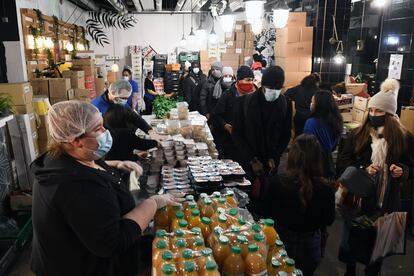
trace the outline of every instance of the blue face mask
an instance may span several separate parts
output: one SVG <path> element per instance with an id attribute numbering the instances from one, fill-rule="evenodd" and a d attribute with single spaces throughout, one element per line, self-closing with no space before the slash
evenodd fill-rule
<path id="1" fill-rule="evenodd" d="M 94 153 L 96 157 L 101 158 L 105 156 L 110 150 L 112 146 L 113 140 L 113 139 L 108 129 L 98 136 L 97 135 L 96 140 L 98 144 L 98 149 L 93 152 Z"/>

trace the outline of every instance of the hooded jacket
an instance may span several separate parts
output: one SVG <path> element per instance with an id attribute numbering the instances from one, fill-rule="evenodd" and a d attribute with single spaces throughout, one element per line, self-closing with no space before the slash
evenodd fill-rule
<path id="1" fill-rule="evenodd" d="M 33 227 L 32 270 L 38 275 L 48 276 L 63 275 L 131 275 L 135 269 L 137 257 L 137 243 L 142 233 L 138 223 L 122 217 L 131 210 L 136 206 L 132 196 L 122 183 L 120 174 L 100 159 L 95 162 L 107 171 L 98 170 L 82 165 L 66 153 L 55 159 L 43 154 L 31 164 L 31 170 L 35 178 L 33 189 L 33 207 L 32 211 Z"/>
<path id="2" fill-rule="evenodd" d="M 206 81 L 206 77 L 200 69 L 200 72 L 196 75 L 191 71 L 186 77 L 183 81 L 182 84 L 183 93 L 185 101 L 189 104 L 189 107 L 190 111 L 199 110 L 200 102 L 200 96 L 196 90 L 197 85 L 201 85 Z"/>
<path id="3" fill-rule="evenodd" d="M 209 114 L 211 113 L 213 109 L 217 102 L 217 100 L 213 98 L 213 94 L 215 85 L 216 85 L 217 81 L 220 81 L 220 79 L 216 80 L 213 76 L 209 76 L 207 80 L 203 85 L 200 94 L 200 113 L 204 115 Z"/>

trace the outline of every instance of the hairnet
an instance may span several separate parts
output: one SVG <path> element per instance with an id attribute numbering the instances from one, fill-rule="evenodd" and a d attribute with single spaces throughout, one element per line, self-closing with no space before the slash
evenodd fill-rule
<path id="1" fill-rule="evenodd" d="M 121 95 L 123 91 L 131 93 L 132 91 L 132 87 L 130 83 L 128 81 L 124 80 L 117 80 L 111 84 L 109 88 L 109 92 L 111 92 L 111 94 L 115 96 L 119 96 Z"/>
<path id="2" fill-rule="evenodd" d="M 89 103 L 81 101 L 72 100 L 56 103 L 48 110 L 49 131 L 52 138 L 57 142 L 69 142 L 91 130 L 97 122 L 97 118 L 96 114 L 100 112 L 96 107 Z"/>

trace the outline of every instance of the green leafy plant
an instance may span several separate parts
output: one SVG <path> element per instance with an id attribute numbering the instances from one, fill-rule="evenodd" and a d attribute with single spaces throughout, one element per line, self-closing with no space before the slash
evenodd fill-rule
<path id="1" fill-rule="evenodd" d="M 41 36 L 44 30 L 44 21 L 43 16 L 41 11 L 37 9 L 34 9 L 34 10 L 36 13 L 38 21 L 38 29 L 40 33 Z"/>
<path id="2" fill-rule="evenodd" d="M 55 37 L 53 38 L 53 42 L 55 43 L 59 43 L 59 31 L 60 23 L 59 25 L 59 20 L 55 15 L 53 16 L 52 16 L 54 24 L 53 28 Z"/>
<path id="3" fill-rule="evenodd" d="M 53 57 L 52 51 L 49 49 L 45 50 L 47 51 L 47 57 L 49 66 L 53 66 L 55 63 Z"/>
<path id="4" fill-rule="evenodd" d="M 154 101 L 153 104 L 153 109 L 154 113 L 158 119 L 164 118 L 170 110 L 176 107 L 176 101 L 164 96 L 157 96 Z"/>
<path id="5" fill-rule="evenodd" d="M 10 96 L 9 95 L 0 93 L 0 117 L 4 117 L 10 115 L 12 112 L 12 104 L 13 104 Z"/>
<path id="6" fill-rule="evenodd" d="M 34 26 L 29 26 L 29 28 L 30 32 L 33 37 L 34 41 L 34 50 L 35 56 L 37 59 L 39 52 L 39 45 L 37 44 L 38 40 L 39 36 L 40 38 L 41 33 L 38 28 L 32 27 Z"/>

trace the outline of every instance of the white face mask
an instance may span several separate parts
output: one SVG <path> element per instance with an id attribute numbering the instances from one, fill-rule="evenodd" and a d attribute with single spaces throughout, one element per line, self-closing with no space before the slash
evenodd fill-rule
<path id="1" fill-rule="evenodd" d="M 281 90 L 270 89 L 268 88 L 264 88 L 265 90 L 265 97 L 266 101 L 271 102 L 272 102 L 278 99 L 278 98 L 280 94 Z"/>
<path id="2" fill-rule="evenodd" d="M 123 78 L 124 80 L 129 81 L 129 77 L 127 76 L 123 76 Z"/>
<path id="3" fill-rule="evenodd" d="M 224 83 L 228 83 L 232 82 L 232 77 L 223 77 L 223 81 Z"/>
<path id="4" fill-rule="evenodd" d="M 198 74 L 200 70 L 199 68 L 193 68 L 192 70 L 194 74 Z"/>
<path id="5" fill-rule="evenodd" d="M 115 99 L 114 102 L 116 104 L 122 105 L 123 106 L 127 104 L 128 99 L 122 99 L 118 98 L 120 99 Z"/>

